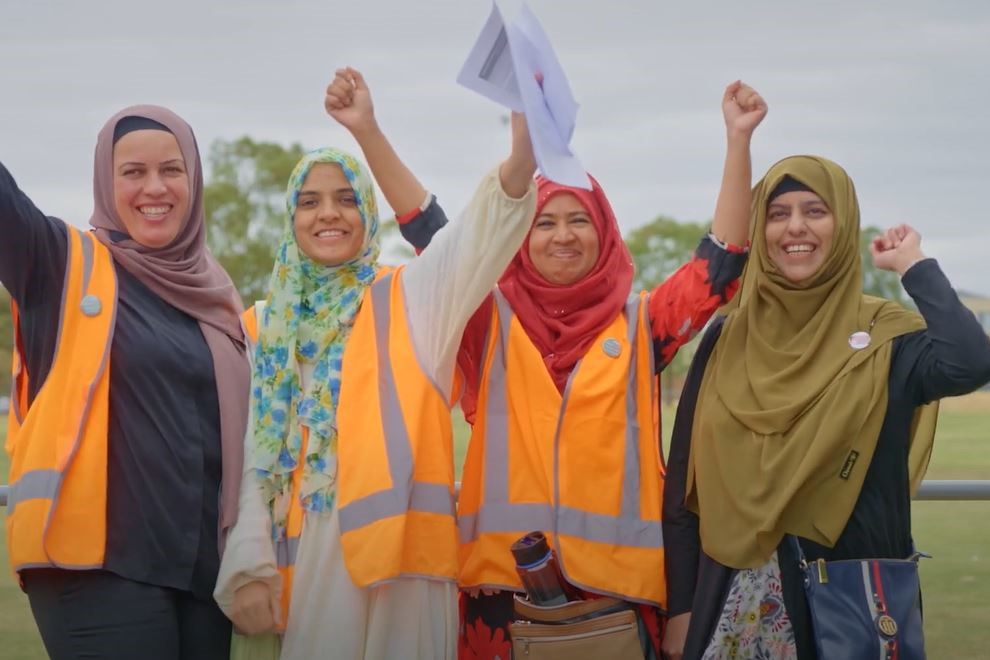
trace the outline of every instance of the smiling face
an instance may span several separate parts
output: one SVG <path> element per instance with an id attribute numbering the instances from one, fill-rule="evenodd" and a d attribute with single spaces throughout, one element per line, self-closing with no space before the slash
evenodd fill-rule
<path id="1" fill-rule="evenodd" d="M 340 166 L 329 163 L 316 163 L 310 169 L 299 191 L 293 225 L 296 241 L 301 251 L 314 261 L 327 266 L 338 266 L 358 256 L 363 245 L 365 232 L 355 192 Z"/>
<path id="2" fill-rule="evenodd" d="M 812 277 L 822 266 L 832 248 L 835 226 L 835 221 L 831 211 L 822 199 L 814 192 L 803 190 L 784 193 L 772 199 L 767 206 L 765 233 L 767 253 L 782 276 L 792 283 L 800 283 Z"/>
<path id="3" fill-rule="evenodd" d="M 559 193 L 548 200 L 535 219 L 529 237 L 529 257 L 537 271 L 550 283 L 561 285 L 573 284 L 587 275 L 597 263 L 600 250 L 600 243 L 597 231 L 587 210 L 572 193 Z"/>
<path id="4" fill-rule="evenodd" d="M 115 209 L 129 236 L 141 245 L 152 248 L 165 248 L 174 241 L 185 223 L 190 203 L 190 186 L 185 162 L 175 136 L 167 131 L 157 130 L 138 130 L 126 134 L 118 140 L 113 149 L 113 186 Z"/>

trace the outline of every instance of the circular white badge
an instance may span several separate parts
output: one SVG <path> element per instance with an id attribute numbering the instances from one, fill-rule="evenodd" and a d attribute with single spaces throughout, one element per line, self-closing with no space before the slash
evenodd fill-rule
<path id="1" fill-rule="evenodd" d="M 602 348 L 604 353 L 609 357 L 616 358 L 620 356 L 622 349 L 620 342 L 613 338 L 609 338 L 603 341 Z"/>
<path id="2" fill-rule="evenodd" d="M 848 340 L 849 344 L 853 349 L 858 350 L 864 349 L 870 345 L 871 339 L 870 334 L 864 331 L 858 331 L 851 334 Z"/>
<path id="3" fill-rule="evenodd" d="M 89 317 L 94 317 L 100 314 L 102 307 L 101 301 L 94 295 L 87 295 L 82 300 L 80 306 L 83 313 Z"/>

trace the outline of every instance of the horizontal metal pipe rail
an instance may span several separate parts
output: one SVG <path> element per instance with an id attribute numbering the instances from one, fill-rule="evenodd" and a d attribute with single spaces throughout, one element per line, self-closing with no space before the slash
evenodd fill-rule
<path id="1" fill-rule="evenodd" d="M 990 480 L 924 480 L 921 485 L 918 492 L 915 496 L 914 500 L 933 501 L 988 500 L 990 500 Z"/>
<path id="2" fill-rule="evenodd" d="M 921 501 L 967 501 L 990 500 L 990 480 L 924 480 L 914 499 Z M 9 488 L 7 485 L 0 485 L 0 506 L 6 506 Z M 460 484 L 456 485 L 458 492 Z"/>

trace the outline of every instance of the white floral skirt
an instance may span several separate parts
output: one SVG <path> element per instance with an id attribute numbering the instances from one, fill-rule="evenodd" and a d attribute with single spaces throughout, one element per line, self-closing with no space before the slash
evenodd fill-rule
<path id="1" fill-rule="evenodd" d="M 734 577 L 715 631 L 702 660 L 748 659 L 763 660 L 796 660 L 797 654 L 793 628 L 784 604 L 778 557 L 775 551 L 769 561 L 760 568 L 738 570 Z"/>

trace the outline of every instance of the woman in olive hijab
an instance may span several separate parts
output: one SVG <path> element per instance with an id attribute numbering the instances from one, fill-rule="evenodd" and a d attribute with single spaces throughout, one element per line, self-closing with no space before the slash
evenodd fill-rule
<path id="1" fill-rule="evenodd" d="M 701 342 L 686 383 L 675 423 L 664 498 L 664 524 L 671 619 L 665 648 L 672 657 L 697 658 L 745 657 L 816 658 L 797 559 L 785 536 L 797 536 L 807 559 L 905 558 L 911 554 L 910 493 L 925 471 L 933 440 L 936 407 L 925 404 L 973 390 L 990 380 L 990 342 L 973 315 L 963 306 L 936 262 L 922 254 L 919 234 L 906 224 L 893 227 L 874 239 L 870 247 L 875 267 L 899 273 L 920 314 L 862 292 L 859 207 L 852 181 L 841 167 L 821 157 L 793 156 L 776 163 L 753 191 L 753 248 L 735 308 L 714 323 Z"/>

